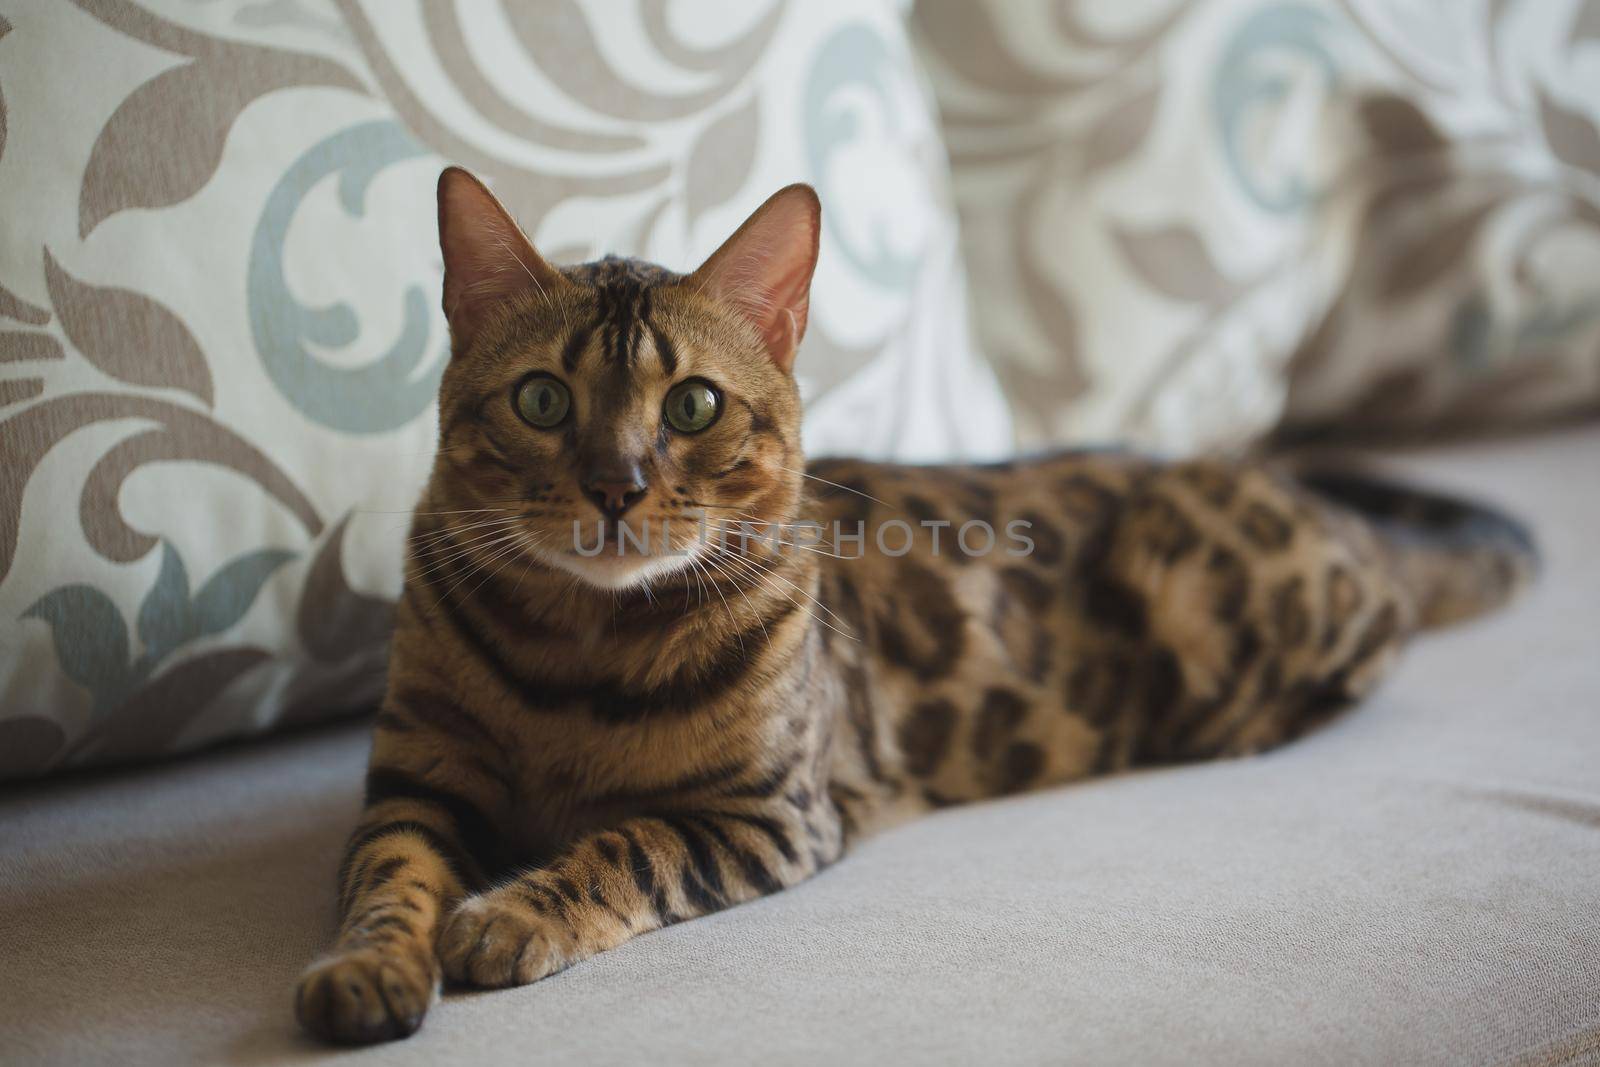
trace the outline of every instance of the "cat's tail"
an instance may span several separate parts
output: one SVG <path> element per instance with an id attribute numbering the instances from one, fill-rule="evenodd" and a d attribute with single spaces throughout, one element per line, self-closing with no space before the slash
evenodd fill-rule
<path id="1" fill-rule="evenodd" d="M 1318 496 L 1362 516 L 1378 530 L 1401 582 L 1413 594 L 1419 624 L 1426 627 L 1449 625 L 1501 607 L 1533 580 L 1539 570 L 1539 553 L 1531 532 L 1523 523 L 1503 512 L 1476 502 L 1396 483 L 1350 468 L 1310 469 L 1296 471 L 1298 481 Z"/>

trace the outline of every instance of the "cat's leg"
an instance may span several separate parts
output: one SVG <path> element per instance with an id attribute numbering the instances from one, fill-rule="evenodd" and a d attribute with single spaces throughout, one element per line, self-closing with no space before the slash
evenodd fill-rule
<path id="1" fill-rule="evenodd" d="M 628 819 L 611 829 L 582 838 L 546 868 L 529 871 L 487 893 L 464 900 L 444 924 L 437 948 L 448 978 L 486 988 L 527 984 L 646 932 L 765 895 L 801 881 L 835 858 L 841 847 L 837 816 L 820 800 L 802 815 L 791 809 L 684 811 Z"/>
<path id="2" fill-rule="evenodd" d="M 303 1028 L 321 1039 L 343 1043 L 362 1043 L 406 1037 L 418 1027 L 439 986 L 441 977 L 434 946 L 439 921 L 464 894 L 484 885 L 498 849 L 492 818 L 508 797 L 509 785 L 484 755 L 480 727 L 443 701 L 431 699 L 388 708 L 378 718 L 363 815 L 347 846 L 338 876 L 341 925 L 334 947 L 304 972 L 296 990 L 296 1015 Z"/>

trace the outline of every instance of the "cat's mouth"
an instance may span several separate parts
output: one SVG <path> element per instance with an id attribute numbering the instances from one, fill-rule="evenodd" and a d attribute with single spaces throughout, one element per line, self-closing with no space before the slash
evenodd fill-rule
<path id="1" fill-rule="evenodd" d="M 574 524 L 571 542 L 540 553 L 547 563 L 598 588 L 614 591 L 643 585 L 688 566 L 700 547 L 695 538 L 683 536 L 686 531 L 674 529 L 662 521 L 603 519 Z"/>
<path id="2" fill-rule="evenodd" d="M 648 555 L 634 551 L 627 554 L 604 553 L 586 557 L 570 551 L 545 555 L 547 562 L 556 568 L 574 576 L 597 588 L 614 591 L 643 586 L 666 575 L 687 567 L 691 557 L 687 554 L 661 555 Z"/>
<path id="3" fill-rule="evenodd" d="M 603 518 L 595 521 L 591 530 L 586 531 L 580 526 L 575 528 L 574 544 L 570 549 L 575 555 L 600 557 L 647 556 L 653 554 L 651 524 L 645 523 Z"/>
<path id="4" fill-rule="evenodd" d="M 574 522 L 570 534 L 570 542 L 562 545 L 563 551 L 581 558 L 629 558 L 652 557 L 686 552 L 694 540 L 704 535 L 704 531 L 691 523 L 664 516 L 660 517 L 601 518 Z"/>

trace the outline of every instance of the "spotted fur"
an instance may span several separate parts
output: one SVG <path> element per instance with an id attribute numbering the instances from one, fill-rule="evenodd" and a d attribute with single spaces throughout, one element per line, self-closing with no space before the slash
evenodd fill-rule
<path id="1" fill-rule="evenodd" d="M 561 272 L 542 262 L 471 178 L 448 171 L 440 190 L 454 356 L 441 388 L 440 455 L 416 513 L 386 698 L 375 724 L 365 806 L 337 877 L 342 924 L 334 948 L 300 980 L 296 1012 L 307 1030 L 330 1041 L 361 1042 L 405 1036 L 418 1026 L 442 980 L 488 988 L 529 983 L 642 933 L 783 889 L 835 862 L 861 835 L 941 806 L 1065 783 L 1138 765 L 1252 754 L 1298 736 L 1370 689 L 1414 629 L 1496 606 L 1531 572 L 1532 544 L 1511 521 L 1470 505 L 1332 474 L 1297 482 L 1259 467 L 1084 451 L 984 466 L 909 467 L 840 459 L 804 464 L 799 447 L 800 403 L 786 363 L 799 336 L 816 236 L 810 191 L 782 192 L 730 242 L 741 278 L 766 269 L 762 301 L 742 304 L 718 293 L 719 257 L 689 277 L 615 258 Z M 635 510 L 650 521 L 706 511 L 724 521 L 908 523 L 919 533 L 904 556 L 834 536 L 804 550 L 758 540 L 620 585 L 557 559 L 573 519 L 594 520 L 583 473 L 622 461 L 637 462 L 648 486 Z M 510 400 L 515 383 L 535 369 L 562 375 L 573 393 L 573 418 L 553 432 L 521 424 Z M 700 435 L 673 434 L 660 417 L 664 391 L 690 375 L 714 381 L 724 393 L 722 417 Z M 1032 551 L 952 552 L 963 526 L 976 519 L 999 531 L 1020 520 Z M 521 267 L 462 258 L 450 235 L 485 227 Z"/>

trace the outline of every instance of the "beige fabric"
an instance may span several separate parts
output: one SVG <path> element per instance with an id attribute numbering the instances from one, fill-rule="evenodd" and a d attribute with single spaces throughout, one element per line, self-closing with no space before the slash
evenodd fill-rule
<path id="1" fill-rule="evenodd" d="M 1242 445 L 1278 424 L 1388 427 L 1528 420 L 1600 404 L 1600 0 L 1147 0 L 918 0 L 912 24 L 941 107 L 982 343 L 1006 384 L 1024 443 L 1117 439 L 1173 450 Z"/>
<path id="2" fill-rule="evenodd" d="M 808 333 L 796 371 L 807 406 L 805 447 L 903 458 L 990 457 L 1010 450 L 1010 427 L 996 382 L 972 348 L 943 152 L 896 4 L 853 0 L 612 4 L 609 0 L 496 3 L 330 0 L 0 0 L 0 781 L 62 767 L 135 761 L 371 705 L 381 688 L 385 631 L 399 586 L 404 520 L 433 456 L 435 390 L 446 356 L 433 183 L 446 161 L 484 174 L 550 257 L 564 263 L 619 252 L 689 270 L 779 186 L 814 182 L 826 209 Z"/>
<path id="3" fill-rule="evenodd" d="M 0 1058 L 25 1063 L 741 1064 L 862 1063 L 1555 1064 L 1600 1062 L 1600 603 L 1600 497 L 1592 478 L 1600 427 L 1421 456 L 1402 466 L 1450 487 L 1481 492 L 1531 517 L 1549 558 L 1535 593 L 1505 614 L 1422 641 L 1374 700 L 1310 739 L 1259 759 L 1140 774 L 941 814 L 874 840 L 805 887 L 638 940 L 529 989 L 447 997 L 413 1040 L 358 1055 L 323 1053 L 295 1037 L 289 1017 L 289 983 L 331 930 L 330 882 L 340 841 L 356 810 L 364 737 L 347 727 L 114 777 L 60 780 L 0 796 Z"/>

